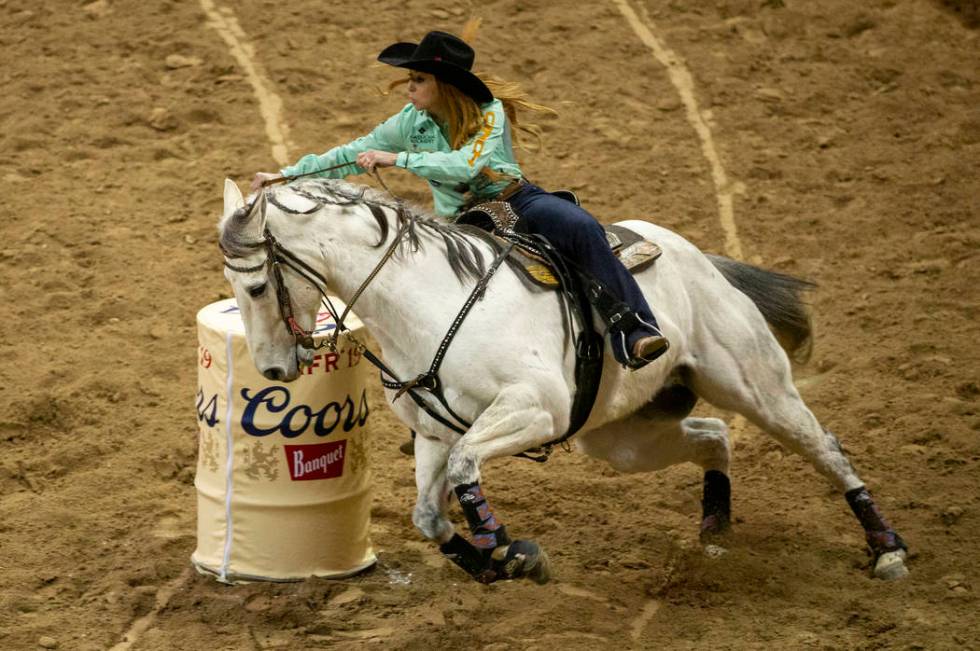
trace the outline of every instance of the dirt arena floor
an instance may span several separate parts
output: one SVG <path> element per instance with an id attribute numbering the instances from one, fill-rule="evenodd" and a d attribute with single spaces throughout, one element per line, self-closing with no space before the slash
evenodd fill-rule
<path id="1" fill-rule="evenodd" d="M 212 0 L 0 2 L 0 176 L 3 188 L 0 247 L 0 648 L 175 650 L 352 648 L 413 649 L 980 649 L 980 349 L 977 338 L 980 255 L 980 46 L 976 3 L 921 0 L 623 0 L 685 64 L 729 182 L 743 259 L 819 282 L 811 303 L 818 336 L 813 362 L 797 372 L 802 394 L 824 423 L 837 433 L 883 510 L 911 546 L 910 578 L 891 584 L 870 579 L 861 533 L 842 498 L 808 466 L 741 419 L 733 420 L 736 536 L 727 556 L 708 559 L 696 544 L 701 473 L 689 466 L 649 475 L 622 476 L 579 454 L 556 453 L 548 464 L 498 459 L 484 469 L 484 487 L 512 532 L 539 540 L 551 554 L 557 579 L 548 585 L 471 583 L 421 538 L 409 521 L 414 498 L 413 461 L 396 450 L 407 434 L 372 388 L 371 451 L 375 474 L 372 534 L 380 559 L 377 568 L 347 580 L 226 587 L 189 569 L 195 543 L 196 310 L 229 294 L 214 237 L 225 176 L 244 185 L 255 171 L 277 168 L 247 76 L 204 15 Z M 602 221 L 643 217 L 677 230 L 706 251 L 724 253 L 726 242 L 710 167 L 670 76 L 613 1 L 545 0 L 321 2 L 234 2 L 234 16 L 282 107 L 292 159 L 363 134 L 404 102 L 376 91 L 398 74 L 372 61 L 381 47 L 438 28 L 457 31 L 469 15 L 483 16 L 477 67 L 518 81 L 562 114 L 547 123 L 545 151 L 523 157 L 528 176 L 549 188 L 574 187 Z M 421 181 L 392 170 L 387 183 L 409 199 L 427 200 Z"/>

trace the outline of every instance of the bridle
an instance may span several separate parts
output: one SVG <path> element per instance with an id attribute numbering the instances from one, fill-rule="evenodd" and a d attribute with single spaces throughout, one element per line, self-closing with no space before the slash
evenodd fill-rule
<path id="1" fill-rule="evenodd" d="M 251 267 L 240 267 L 229 263 L 227 258 L 234 257 L 221 247 L 225 257 L 224 266 L 232 270 L 243 273 L 256 272 L 268 265 L 274 284 L 281 318 L 296 344 L 312 350 L 317 350 L 325 347 L 332 352 L 336 352 L 339 335 L 344 331 L 361 353 L 367 348 L 354 338 L 349 329 L 345 327 L 344 321 L 356 301 L 396 250 L 404 234 L 411 230 L 415 217 L 408 215 L 385 254 L 355 292 L 351 300 L 339 316 L 324 288 L 328 283 L 323 276 L 279 243 L 266 227 L 263 232 L 263 238 L 259 241 L 241 244 L 248 248 L 266 248 L 266 260 Z M 284 263 L 313 286 L 321 296 L 321 302 L 335 322 L 336 327 L 332 335 L 319 344 L 314 343 L 313 331 L 304 330 L 294 318 L 291 299 L 283 278 L 281 267 Z M 260 196 L 239 210 L 247 217 L 253 209 L 257 200 L 261 196 L 263 213 L 267 199 L 265 188 L 277 184 L 350 166 L 355 163 L 346 162 L 296 175 L 263 180 L 260 185 Z M 393 196 L 376 168 L 373 175 L 386 191 Z M 404 216 L 405 210 L 401 200 L 396 197 L 398 212 Z M 300 361 L 297 354 L 298 366 Z"/>
<path id="2" fill-rule="evenodd" d="M 362 351 L 366 348 L 355 339 L 344 323 L 353 306 L 395 252 L 404 236 L 411 229 L 413 217 L 409 217 L 397 231 L 393 240 L 381 258 L 355 292 L 340 315 L 326 292 L 327 280 L 317 271 L 281 244 L 266 227 L 260 240 L 241 244 L 248 248 L 265 248 L 266 258 L 254 266 L 237 266 L 227 260 L 235 257 L 221 247 L 225 257 L 224 266 L 236 272 L 245 273 L 255 272 L 267 268 L 275 291 L 281 320 L 296 344 L 312 350 L 324 348 L 336 353 L 339 335 L 345 331 L 349 339 Z M 303 278 L 319 292 L 321 301 L 335 323 L 334 332 L 319 343 L 315 343 L 312 330 L 304 330 L 295 319 L 292 301 L 281 270 L 284 265 Z M 247 216 L 254 207 L 254 202 L 240 209 Z M 266 201 L 264 190 L 261 195 L 262 201 Z"/>
<path id="3" fill-rule="evenodd" d="M 238 257 L 221 248 L 225 258 L 224 265 L 231 270 L 242 273 L 256 272 L 268 266 L 276 294 L 281 319 L 294 341 L 294 353 L 297 357 L 297 367 L 303 366 L 296 351 L 299 345 L 312 350 L 324 348 L 336 353 L 339 335 L 343 332 L 362 355 L 380 371 L 382 384 L 387 388 L 396 391 L 394 400 L 406 394 L 435 421 L 460 434 L 464 434 L 472 425 L 453 410 L 444 396 L 438 373 L 443 360 L 456 333 L 473 306 L 483 295 L 490 280 L 513 249 L 513 244 L 504 247 L 471 292 L 443 339 L 428 370 L 407 381 L 398 380 L 397 375 L 362 343 L 356 339 L 344 323 L 354 304 L 394 254 L 405 235 L 414 228 L 416 217 L 406 210 L 399 199 L 396 208 L 401 217 L 399 229 L 383 255 L 346 304 L 344 311 L 339 315 L 326 292 L 327 280 L 317 271 L 281 244 L 266 227 L 260 240 L 240 244 L 246 248 L 265 249 L 266 257 L 261 263 L 251 266 L 237 266 L 227 260 Z M 313 331 L 304 330 L 294 318 L 291 298 L 281 273 L 284 265 L 309 282 L 321 294 L 321 301 L 336 324 L 334 332 L 318 344 L 314 341 Z M 435 397 L 448 414 L 448 418 L 436 411 L 417 391 L 425 390 Z M 239 209 L 246 217 L 254 208 L 257 199 Z M 260 195 L 264 208 L 266 197 L 264 190 Z"/>

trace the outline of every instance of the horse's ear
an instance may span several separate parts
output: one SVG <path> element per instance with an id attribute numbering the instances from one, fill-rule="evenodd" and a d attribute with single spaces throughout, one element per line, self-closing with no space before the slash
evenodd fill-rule
<path id="1" fill-rule="evenodd" d="M 226 218 L 236 210 L 240 208 L 244 205 L 244 199 L 238 186 L 231 180 L 226 177 L 224 187 L 224 203 L 223 216 Z"/>

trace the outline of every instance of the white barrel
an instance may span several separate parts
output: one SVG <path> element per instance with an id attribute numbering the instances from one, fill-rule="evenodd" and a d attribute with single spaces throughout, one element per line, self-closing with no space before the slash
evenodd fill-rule
<path id="1" fill-rule="evenodd" d="M 341 336 L 336 353 L 318 349 L 313 365 L 291 384 L 269 381 L 257 371 L 247 350 L 243 324 L 234 298 L 207 305 L 197 315 L 199 341 L 197 411 L 200 426 L 199 451 L 195 482 L 198 498 L 197 548 L 190 559 L 197 568 L 225 582 L 299 580 L 310 576 L 339 577 L 359 572 L 377 561 L 369 539 L 370 485 L 365 426 L 369 413 L 365 387 L 372 367 L 346 337 Z M 315 339 L 318 343 L 336 327 L 325 311 L 318 316 Z M 364 329 L 360 321 L 350 314 L 346 324 L 355 334 Z M 343 303 L 332 297 L 336 309 L 344 310 Z"/>

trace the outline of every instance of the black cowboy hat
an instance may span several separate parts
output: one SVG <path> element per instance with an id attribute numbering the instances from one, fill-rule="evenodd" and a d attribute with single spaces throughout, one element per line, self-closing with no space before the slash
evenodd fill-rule
<path id="1" fill-rule="evenodd" d="M 384 49 L 378 56 L 378 61 L 391 65 L 433 74 L 442 81 L 450 83 L 480 104 L 490 102 L 493 98 L 491 91 L 471 70 L 475 56 L 474 50 L 461 39 L 451 34 L 439 31 L 432 31 L 425 35 L 420 43 L 398 42 Z"/>

